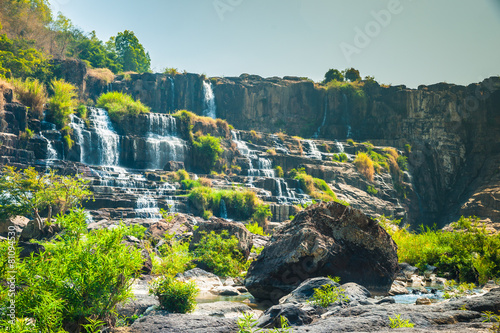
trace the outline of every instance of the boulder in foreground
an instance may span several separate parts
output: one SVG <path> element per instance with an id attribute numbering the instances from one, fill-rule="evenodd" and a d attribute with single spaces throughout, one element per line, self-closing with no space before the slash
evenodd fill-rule
<path id="1" fill-rule="evenodd" d="M 273 235 L 271 242 L 263 251 L 259 257 L 250 267 L 244 284 L 251 294 L 258 299 L 266 299 L 277 303 L 280 298 L 288 294 L 308 278 L 331 276 L 340 276 L 342 283 L 354 282 L 365 287 L 374 295 L 386 294 L 390 289 L 398 268 L 397 246 L 387 232 L 375 221 L 356 209 L 334 202 L 316 204 L 298 214 L 293 221 L 285 225 Z"/>

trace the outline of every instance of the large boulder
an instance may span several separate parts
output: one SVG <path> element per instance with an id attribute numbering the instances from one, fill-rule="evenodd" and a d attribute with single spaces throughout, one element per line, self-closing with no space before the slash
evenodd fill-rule
<path id="1" fill-rule="evenodd" d="M 244 284 L 251 294 L 258 299 L 268 299 L 275 302 L 295 289 L 300 283 L 309 278 L 324 276 L 339 276 L 342 282 L 355 282 L 365 287 L 372 293 L 376 295 L 386 294 L 390 289 L 398 268 L 397 255 L 397 246 L 386 231 L 375 221 L 359 211 L 335 202 L 316 204 L 298 214 L 293 221 L 285 225 L 275 233 L 269 245 L 263 251 L 259 257 L 250 267 Z"/>
<path id="2" fill-rule="evenodd" d="M 194 232 L 192 242 L 191 240 L 190 250 L 194 250 L 196 248 L 196 244 L 200 242 L 205 233 L 209 234 L 213 231 L 217 234 L 227 231 L 229 236 L 235 236 L 239 242 L 238 246 L 243 255 L 247 258 L 250 254 L 253 244 L 252 235 L 246 228 L 243 224 L 219 218 L 212 217 L 208 222 L 202 222 L 198 223 L 198 229 Z"/>
<path id="3" fill-rule="evenodd" d="M 15 232 L 17 237 L 18 236 L 19 236 L 24 228 L 26 227 L 29 221 L 29 219 L 23 216 L 12 216 L 14 217 L 9 217 L 2 219 L 0 219 L 0 235 L 7 236 L 9 232 Z"/>

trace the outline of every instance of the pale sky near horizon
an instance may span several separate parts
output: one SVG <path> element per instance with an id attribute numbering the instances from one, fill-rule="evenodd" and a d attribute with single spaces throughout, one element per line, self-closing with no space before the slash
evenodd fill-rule
<path id="1" fill-rule="evenodd" d="M 95 30 L 98 37 L 105 41 L 123 30 L 133 30 L 151 56 L 153 71 L 160 72 L 166 67 L 214 76 L 238 76 L 242 73 L 257 74 L 264 77 L 292 75 L 309 77 L 320 82 L 328 68 L 344 69 L 352 66 L 359 70 L 362 76 L 371 75 L 382 84 L 403 84 L 415 88 L 420 84 L 430 84 L 440 82 L 467 84 L 480 81 L 487 77 L 500 75 L 500 0 L 245 0 L 145 0 L 141 1 L 119 0 L 49 0 L 55 12 L 60 11 L 72 20 L 74 24 L 88 32 Z"/>

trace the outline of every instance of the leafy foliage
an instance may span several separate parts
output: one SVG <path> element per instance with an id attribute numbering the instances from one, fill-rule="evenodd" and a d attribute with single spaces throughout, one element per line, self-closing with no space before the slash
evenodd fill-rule
<path id="1" fill-rule="evenodd" d="M 385 218 L 378 219 L 392 237 L 398 246 L 398 256 L 399 260 L 424 269 L 427 264 L 438 268 L 438 273 L 449 273 L 460 281 L 484 283 L 492 278 L 500 276 L 500 235 L 489 235 L 484 226 L 480 225 L 477 219 L 460 217 L 459 221 L 452 224 L 449 231 L 433 229 L 421 226 L 419 233 L 413 233 L 404 228 L 399 228 L 387 222 Z"/>
<path id="2" fill-rule="evenodd" d="M 46 251 L 36 256 L 32 256 L 21 261 L 16 257 L 15 277 L 16 284 L 24 287 L 15 293 L 16 317 L 20 319 L 33 318 L 36 331 L 51 332 L 58 332 L 64 329 L 75 328 L 89 323 L 88 318 L 109 322 L 113 315 L 116 304 L 129 298 L 130 278 L 136 277 L 142 265 L 140 252 L 121 243 L 124 235 L 124 228 L 96 230 L 86 234 L 86 228 L 78 228 L 61 235 L 56 241 L 44 244 Z M 6 270 L 8 257 L 8 242 L 1 242 L 0 246 L 1 258 L 1 279 L 6 280 L 12 274 L 10 270 Z M 0 288 L 0 306 L 5 307 L 10 301 L 6 294 L 7 288 L 3 284 Z M 73 221 L 74 225 L 83 225 L 85 220 Z M 85 237 L 81 237 L 80 231 L 85 232 Z"/>
<path id="3" fill-rule="evenodd" d="M 266 236 L 270 236 L 270 234 L 265 233 L 262 227 L 256 222 L 252 223 L 250 223 L 246 225 L 246 228 L 252 233 L 258 235 Z"/>
<path id="4" fill-rule="evenodd" d="M 205 266 L 211 271 L 220 276 L 231 276 L 235 277 L 239 275 L 241 271 L 245 270 L 246 259 L 238 248 L 238 239 L 234 236 L 229 237 L 227 230 L 223 230 L 221 234 L 217 234 L 213 231 L 209 234 L 204 233 L 204 234 L 199 243 L 195 244 L 197 248 L 194 250 L 195 260 Z"/>
<path id="5" fill-rule="evenodd" d="M 232 190 L 213 189 L 205 186 L 195 187 L 191 192 L 188 197 L 189 202 L 198 214 L 202 214 L 207 211 L 219 213 L 221 204 L 221 200 L 224 200 L 228 215 L 233 218 L 242 220 L 246 220 L 252 217 L 261 201 L 253 191 L 239 188 Z"/>
<path id="6" fill-rule="evenodd" d="M 319 306 L 326 308 L 330 305 L 338 301 L 345 302 L 349 301 L 349 297 L 345 295 L 345 291 L 341 288 L 330 284 L 326 284 L 314 289 L 314 293 L 312 297 L 312 303 Z M 339 281 L 338 278 L 335 282 Z"/>
<path id="7" fill-rule="evenodd" d="M 105 108 L 108 112 L 109 116 L 113 121 L 117 122 L 121 122 L 125 117 L 130 116 L 136 116 L 142 113 L 149 113 L 150 109 L 146 106 L 142 104 L 139 100 L 135 101 L 130 95 L 124 93 L 118 92 L 109 92 L 101 95 L 98 99 L 96 105 L 98 107 Z"/>
<path id="8" fill-rule="evenodd" d="M 219 158 L 219 156 L 223 151 L 220 144 L 220 139 L 207 134 L 196 139 L 193 143 L 194 152 L 196 157 L 195 160 L 197 165 L 203 172 L 210 173 L 215 166 Z"/>
<path id="9" fill-rule="evenodd" d="M 135 35 L 133 31 L 125 30 L 124 32 L 118 33 L 114 40 L 114 44 L 118 60 L 122 66 L 122 71 L 132 71 L 140 73 L 146 72 L 150 70 L 150 66 L 151 60 L 149 54 L 145 52 L 143 45 L 139 43 L 138 39 Z"/>
<path id="10" fill-rule="evenodd" d="M 238 318 L 237 324 L 239 329 L 237 333 L 261 333 L 265 332 L 278 333 L 292 333 L 293 331 L 291 327 L 290 327 L 286 318 L 280 315 L 280 328 L 275 328 L 271 331 L 256 327 L 258 324 L 258 320 L 254 318 L 251 313 L 243 313 L 242 316 Z"/>
<path id="11" fill-rule="evenodd" d="M 400 314 L 397 314 L 395 318 L 389 317 L 390 323 L 390 328 L 403 328 L 407 327 L 410 328 L 414 327 L 414 324 L 412 323 L 407 319 L 405 320 L 401 319 Z"/>
<path id="12" fill-rule="evenodd" d="M 304 167 L 299 169 L 293 169 L 289 172 L 289 176 L 299 181 L 300 186 L 303 191 L 315 199 L 326 201 L 336 201 L 337 199 L 335 194 L 324 180 L 317 178 L 311 176 L 306 173 Z"/>
<path id="13" fill-rule="evenodd" d="M 343 153 L 338 153 L 340 154 L 333 154 L 332 160 L 338 162 L 344 163 L 348 162 L 348 158 L 347 154 Z"/>
<path id="14" fill-rule="evenodd" d="M 185 313 L 192 312 L 196 306 L 196 297 L 199 292 L 198 288 L 194 282 L 184 282 L 176 279 L 170 276 L 164 276 L 166 277 L 161 277 L 153 281 L 150 287 L 150 293 L 155 295 L 158 298 L 161 308 L 173 313 Z"/>
<path id="15" fill-rule="evenodd" d="M 53 92 L 53 96 L 48 100 L 48 106 L 47 119 L 55 124 L 60 129 L 69 124 L 70 120 L 70 116 L 74 111 L 77 104 L 77 88 L 73 85 L 62 80 L 52 80 L 51 84 L 51 88 Z"/>
<path id="16" fill-rule="evenodd" d="M 344 81 L 344 75 L 339 70 L 335 69 L 329 69 L 325 74 L 323 82 L 323 84 L 326 84 L 332 81 Z"/>
<path id="17" fill-rule="evenodd" d="M 175 239 L 172 235 L 166 234 L 165 237 L 166 242 L 158 248 L 160 260 L 154 262 L 154 273 L 166 276 L 174 276 L 179 273 L 181 273 L 192 268 L 193 266 L 193 255 L 189 251 L 189 242 L 185 242 Z"/>
<path id="18" fill-rule="evenodd" d="M 54 171 L 51 171 L 47 174 L 38 173 L 34 168 L 29 168 L 19 171 L 14 168 L 9 166 L 5 166 L 0 180 L 0 216 L 5 216 L 33 214 L 34 218 L 39 217 L 38 212 L 49 206 L 57 205 L 62 213 L 78 205 L 80 201 L 92 194 L 87 188 L 86 183 L 83 179 L 56 175 Z"/>

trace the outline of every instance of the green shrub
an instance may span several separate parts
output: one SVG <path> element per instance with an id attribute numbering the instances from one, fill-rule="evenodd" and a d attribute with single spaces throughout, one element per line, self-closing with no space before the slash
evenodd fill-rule
<path id="1" fill-rule="evenodd" d="M 195 160 L 196 164 L 202 171 L 206 173 L 210 173 L 213 169 L 215 165 L 219 158 L 219 156 L 223 151 L 220 144 L 220 139 L 209 135 L 201 136 L 193 142 L 193 146 L 195 155 L 196 156 Z"/>
<path id="2" fill-rule="evenodd" d="M 24 80 L 20 79 L 11 79 L 8 81 L 12 84 L 15 98 L 21 103 L 28 107 L 29 107 L 29 112 L 34 116 L 39 119 L 43 119 L 43 113 L 45 106 L 47 102 L 47 93 L 44 84 L 36 79 L 28 78 Z"/>
<path id="3" fill-rule="evenodd" d="M 139 224 L 134 224 L 127 227 L 124 224 L 120 225 L 124 228 L 126 235 L 135 237 L 136 238 L 140 240 L 145 238 L 145 235 L 147 228 Z"/>
<path id="4" fill-rule="evenodd" d="M 185 282 L 177 280 L 175 278 L 168 276 L 161 277 L 153 281 L 150 288 L 150 293 L 155 295 L 158 298 L 161 308 L 170 312 L 177 313 L 188 313 L 193 311 L 196 307 L 196 297 L 199 292 L 198 288 L 194 282 Z"/>
<path id="5" fill-rule="evenodd" d="M 252 217 L 261 201 L 254 192 L 248 189 L 239 188 L 232 190 L 227 190 L 215 189 L 204 186 L 199 187 L 195 187 L 190 193 L 188 197 L 189 204 L 193 207 L 195 213 L 200 215 L 208 211 L 218 213 L 220 210 L 220 204 L 221 200 L 224 200 L 228 215 L 232 218 L 240 220 L 246 220 Z"/>
<path id="6" fill-rule="evenodd" d="M 176 171 L 176 180 L 178 181 L 189 180 L 190 178 L 190 177 L 187 171 L 183 169 L 181 169 Z"/>
<path id="7" fill-rule="evenodd" d="M 82 104 L 77 107 L 76 112 L 77 116 L 82 119 L 86 119 L 87 117 L 87 113 L 88 111 L 86 106 Z"/>
<path id="8" fill-rule="evenodd" d="M 253 318 L 253 314 L 249 313 L 243 313 L 241 317 L 238 318 L 237 324 L 239 329 L 237 333 L 263 333 L 265 329 L 257 328 L 258 320 Z M 293 331 L 289 325 L 288 320 L 284 317 L 280 315 L 280 328 L 275 328 L 271 331 L 266 330 L 266 332 L 277 333 L 292 333 Z"/>
<path id="9" fill-rule="evenodd" d="M 347 154 L 343 153 L 338 153 L 340 154 L 333 154 L 332 160 L 338 162 L 344 163 L 348 162 L 348 158 Z"/>
<path id="10" fill-rule="evenodd" d="M 405 150 L 407 154 L 410 154 L 411 152 L 412 146 L 409 144 L 405 144 Z"/>
<path id="11" fill-rule="evenodd" d="M 99 97 L 97 101 L 96 106 L 107 110 L 110 118 L 116 122 L 121 122 L 125 117 L 130 116 L 136 116 L 142 113 L 150 113 L 150 108 L 142 104 L 139 100 L 135 101 L 130 95 L 124 93 L 118 92 L 109 92 L 103 94 Z"/>
<path id="12" fill-rule="evenodd" d="M 325 181 L 321 179 L 312 177 L 306 173 L 304 167 L 299 169 L 293 169 L 289 172 L 289 176 L 299 181 L 299 184 L 302 190 L 313 198 L 316 199 L 326 201 L 336 201 L 337 199 L 336 195 L 331 189 Z"/>
<path id="13" fill-rule="evenodd" d="M 400 314 L 397 314 L 395 318 L 389 317 L 390 323 L 390 328 L 404 328 L 406 327 L 411 328 L 415 325 L 408 320 L 404 320 L 400 318 Z"/>
<path id="14" fill-rule="evenodd" d="M 456 281 L 454 280 L 447 280 L 444 285 L 444 289 L 445 291 L 442 298 L 449 299 L 453 297 L 460 297 L 469 296 L 474 294 L 473 290 L 477 286 L 473 283 L 471 283 L 463 282 L 457 285 Z"/>
<path id="15" fill-rule="evenodd" d="M 367 188 L 366 192 L 372 195 L 376 195 L 378 192 L 378 191 L 374 186 L 370 185 L 368 185 Z"/>
<path id="16" fill-rule="evenodd" d="M 270 209 L 270 205 L 261 204 L 257 204 L 254 208 L 254 212 L 252 216 L 252 220 L 257 223 L 260 227 L 263 227 L 267 225 L 267 218 L 272 217 L 273 215 Z"/>
<path id="17" fill-rule="evenodd" d="M 406 156 L 398 156 L 397 161 L 398 166 L 399 164 L 400 169 L 404 171 L 408 171 L 407 158 Z"/>
<path id="18" fill-rule="evenodd" d="M 346 142 L 351 145 L 355 147 L 356 145 L 357 147 L 357 145 L 356 141 L 355 143 L 353 139 L 347 139 L 347 140 Z"/>
<path id="19" fill-rule="evenodd" d="M 265 233 L 262 227 L 261 228 L 257 222 L 253 222 L 255 223 L 250 223 L 246 225 L 246 228 L 252 233 L 258 235 L 266 236 L 270 236 L 270 234 Z"/>
<path id="20" fill-rule="evenodd" d="M 86 228 L 79 230 L 84 223 L 80 214 L 80 221 L 74 221 L 66 224 L 67 232 L 62 234 L 60 238 L 44 244 L 46 251 L 36 256 L 29 257 L 21 261 L 16 254 L 16 285 L 24 286 L 15 294 L 16 318 L 21 319 L 32 318 L 36 329 L 31 331 L 58 332 L 63 328 L 72 327 L 74 331 L 87 323 L 87 318 L 93 318 L 111 322 L 115 312 L 115 305 L 130 298 L 129 289 L 133 278 L 138 276 L 142 263 L 140 252 L 121 243 L 124 235 L 124 228 L 94 230 L 81 237 L 80 232 L 86 232 Z M 0 243 L 1 267 L 8 268 L 8 242 Z M 2 285 L 0 289 L 0 307 L 6 307 L 10 302 L 7 293 L 7 287 Z M 12 273 L 3 268 L 0 278 L 5 281 Z M 79 218 L 77 213 L 72 219 Z M 7 319 L 4 314 L 1 319 Z M 72 230 L 72 225 L 77 227 Z"/>
<path id="21" fill-rule="evenodd" d="M 187 190 L 191 190 L 194 188 L 202 186 L 199 180 L 195 180 L 185 179 L 186 180 L 182 180 L 181 183 L 182 189 Z"/>
<path id="22" fill-rule="evenodd" d="M 399 228 L 395 226 L 385 227 L 398 246 L 398 257 L 401 262 L 405 262 L 418 267 L 423 271 L 428 264 L 438 268 L 438 274 L 450 273 L 452 277 L 464 282 L 475 282 L 484 283 L 490 279 L 500 276 L 500 235 L 490 235 L 484 227 L 480 225 L 477 219 L 463 217 L 451 225 L 452 231 L 437 230 L 421 226 L 419 233 L 410 232 L 404 228 Z M 379 218 L 383 226 L 389 225 L 384 218 Z"/>
<path id="23" fill-rule="evenodd" d="M 276 174 L 277 177 L 282 178 L 284 177 L 284 172 L 281 166 L 278 166 L 280 165 L 274 167 Z"/>
<path id="24" fill-rule="evenodd" d="M 234 236 L 229 237 L 227 230 L 223 230 L 221 234 L 217 234 L 213 231 L 209 234 L 204 233 L 204 234 L 199 243 L 195 244 L 196 248 L 194 251 L 195 260 L 217 275 L 225 277 L 230 276 L 237 277 L 245 268 L 246 261 L 238 246 L 239 242 L 237 238 Z"/>
<path id="25" fill-rule="evenodd" d="M 27 128 L 26 127 L 26 131 L 22 132 L 20 132 L 19 136 L 20 140 L 25 141 L 27 141 L 33 138 L 34 134 L 34 133 L 31 129 Z"/>
<path id="26" fill-rule="evenodd" d="M 166 242 L 158 248 L 160 261 L 154 261 L 153 270 L 155 274 L 167 276 L 174 276 L 179 273 L 182 273 L 194 267 L 193 262 L 192 264 L 193 257 L 189 250 L 189 243 L 178 240 L 171 235 L 166 234 L 165 237 Z"/>
<path id="27" fill-rule="evenodd" d="M 70 123 L 70 115 L 73 113 L 77 103 L 77 88 L 73 85 L 62 80 L 51 80 L 51 88 L 53 92 L 53 96 L 49 99 L 47 116 L 48 120 L 56 124 L 57 128 L 61 129 Z"/>
<path id="28" fill-rule="evenodd" d="M 345 295 L 345 291 L 341 288 L 329 284 L 325 284 L 319 288 L 315 288 L 314 291 L 311 302 L 316 305 L 326 308 L 330 305 L 338 301 L 345 302 L 349 300 L 349 297 Z"/>

